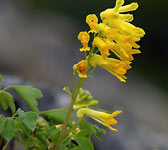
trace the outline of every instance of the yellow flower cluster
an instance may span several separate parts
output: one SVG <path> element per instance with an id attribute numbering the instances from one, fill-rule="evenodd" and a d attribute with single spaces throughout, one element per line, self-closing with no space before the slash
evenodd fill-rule
<path id="1" fill-rule="evenodd" d="M 107 43 L 108 45 L 111 41 L 112 48 L 111 51 L 113 51 L 120 60 L 124 60 L 131 61 L 133 60 L 133 58 L 132 54 L 137 54 L 141 52 L 138 49 L 140 46 L 135 43 L 140 40 L 140 38 L 144 36 L 145 33 L 144 30 L 138 27 L 136 27 L 130 23 L 133 19 L 133 15 L 129 14 L 119 14 L 121 13 L 135 10 L 138 8 L 138 4 L 136 3 L 132 3 L 128 5 L 124 6 L 121 6 L 124 4 L 124 0 L 117 0 L 116 3 L 115 7 L 112 9 L 108 9 L 100 13 L 100 16 L 102 20 L 102 23 L 97 25 L 96 27 L 99 32 Z M 109 36 L 113 31 L 113 36 Z"/>
<path id="2" fill-rule="evenodd" d="M 79 74 L 80 77 L 87 78 L 87 71 L 90 64 L 93 67 L 99 66 L 108 71 L 119 79 L 120 81 L 125 82 L 126 77 L 125 74 L 127 70 L 131 68 L 130 64 L 133 59 L 133 54 L 137 54 L 141 53 L 139 49 L 141 47 L 135 43 L 139 41 L 145 34 L 144 30 L 140 28 L 135 26 L 130 23 L 133 19 L 133 14 L 128 14 L 125 12 L 135 11 L 138 7 L 138 3 L 133 3 L 123 6 L 125 0 L 116 0 L 116 4 L 114 8 L 108 9 L 100 13 L 100 17 L 102 22 L 98 23 L 98 17 L 94 14 L 89 14 L 86 18 L 86 22 L 90 28 L 90 32 L 79 32 L 78 38 L 81 42 L 84 47 L 80 49 L 81 53 L 84 50 L 87 55 L 86 51 L 89 51 L 89 56 L 84 58 L 87 62 L 84 67 L 84 63 L 79 62 L 76 68 L 74 67 Z M 97 55 L 94 51 L 90 51 L 90 47 L 88 47 L 88 43 L 90 39 L 89 33 L 94 33 L 94 38 L 92 44 L 92 48 L 97 48 L 101 55 Z M 111 51 L 116 55 L 118 59 L 110 58 Z M 79 68 L 85 68 L 84 70 Z M 81 66 L 83 67 L 78 67 Z"/>
<path id="3" fill-rule="evenodd" d="M 97 111 L 92 109 L 86 108 L 82 108 L 78 110 L 77 115 L 78 118 L 83 118 L 81 117 L 86 116 L 90 117 L 100 123 L 107 127 L 111 130 L 115 132 L 117 132 L 117 129 L 116 129 L 110 126 L 112 125 L 116 125 L 118 123 L 117 120 L 114 119 L 114 117 L 115 117 L 121 113 L 123 112 L 121 111 L 116 111 L 111 114 L 105 113 L 106 112 Z"/>

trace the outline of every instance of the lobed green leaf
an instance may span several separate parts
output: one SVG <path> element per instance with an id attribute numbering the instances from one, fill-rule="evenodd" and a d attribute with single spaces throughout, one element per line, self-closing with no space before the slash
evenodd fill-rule
<path id="1" fill-rule="evenodd" d="M 38 116 L 35 112 L 27 112 L 26 111 L 25 116 L 23 120 L 23 121 L 28 128 L 32 130 L 30 131 L 34 131 L 35 127 L 35 121 L 37 120 Z"/>
<path id="2" fill-rule="evenodd" d="M 2 115 L 0 115 L 0 135 L 2 130 L 3 130 L 5 121 L 6 121 L 6 118 Z"/>
<path id="3" fill-rule="evenodd" d="M 15 133 L 15 122 L 13 118 L 8 117 L 5 122 L 4 127 L 4 138 L 8 141 L 9 141 L 14 137 Z"/>
<path id="4" fill-rule="evenodd" d="M 40 139 L 41 143 L 48 147 L 49 143 L 48 138 L 45 136 L 44 135 L 41 131 L 40 133 L 37 133 L 36 136 L 38 139 L 39 141 Z"/>
<path id="5" fill-rule="evenodd" d="M 32 131 L 27 127 L 23 121 L 23 118 L 17 118 L 15 121 L 17 130 L 19 130 L 23 137 L 23 138 L 27 138 L 31 135 Z"/>
<path id="6" fill-rule="evenodd" d="M 79 134 L 82 134 L 83 132 L 81 131 L 88 131 L 86 132 L 90 133 L 90 135 L 95 137 L 100 141 L 102 141 L 99 135 L 99 133 L 101 133 L 105 135 L 106 133 L 106 131 L 104 129 L 100 128 L 97 126 L 87 122 L 83 120 L 82 120 L 79 125 L 80 127 L 81 133 L 79 131 Z"/>
<path id="7" fill-rule="evenodd" d="M 68 136 L 63 140 L 61 147 L 61 150 L 65 150 L 70 143 L 71 143 L 71 138 L 72 137 Z"/>
<path id="8" fill-rule="evenodd" d="M 93 144 L 92 143 L 90 139 L 82 136 L 80 135 L 78 135 L 74 137 L 76 141 L 79 145 L 81 149 L 82 150 L 94 150 Z"/>
<path id="9" fill-rule="evenodd" d="M 38 104 L 36 100 L 37 99 L 41 98 L 43 96 L 41 91 L 38 89 L 34 88 L 31 86 L 19 86 L 15 85 L 17 86 L 12 86 L 12 89 L 13 87 L 16 91 L 26 103 L 32 111 L 39 113 Z"/>
<path id="10" fill-rule="evenodd" d="M 68 111 L 67 109 L 53 109 L 51 110 L 46 111 L 40 113 L 43 114 L 47 116 L 48 116 L 49 119 L 53 121 L 57 124 L 63 124 Z M 70 120 L 69 124 L 74 118 L 75 117 L 71 114 L 69 121 Z"/>
<path id="11" fill-rule="evenodd" d="M 0 93 L 0 103 L 3 109 L 5 110 L 9 109 L 7 108 L 10 107 L 12 113 L 14 114 L 16 111 L 16 106 L 15 108 L 14 100 L 11 94 L 5 91 L 5 92 Z"/>

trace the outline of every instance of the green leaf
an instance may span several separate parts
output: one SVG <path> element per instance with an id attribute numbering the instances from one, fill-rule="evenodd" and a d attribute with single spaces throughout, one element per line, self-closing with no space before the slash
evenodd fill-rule
<path id="1" fill-rule="evenodd" d="M 89 137 L 89 132 L 86 130 L 79 130 L 81 131 L 77 134 L 81 136 Z"/>
<path id="2" fill-rule="evenodd" d="M 38 89 L 36 88 L 32 88 L 32 92 L 35 98 L 38 99 L 42 98 L 43 96 L 42 92 Z"/>
<path id="3" fill-rule="evenodd" d="M 14 105 L 14 100 L 11 94 L 7 92 L 4 92 L 0 93 L 0 103 L 3 109 L 5 110 L 9 109 L 7 108 L 10 107 L 12 113 L 14 114 L 16 110 L 15 103 Z"/>
<path id="4" fill-rule="evenodd" d="M 71 142 L 71 137 L 69 136 L 67 137 L 63 140 L 61 147 L 61 150 L 65 150 L 67 145 L 69 145 Z"/>
<path id="5" fill-rule="evenodd" d="M 81 130 L 86 130 L 87 131 L 92 135 L 96 135 L 97 133 L 95 127 L 94 129 L 94 125 L 83 120 L 82 120 L 79 125 Z"/>
<path id="6" fill-rule="evenodd" d="M 70 150 L 81 150 L 81 148 L 79 147 L 75 147 Z"/>
<path id="7" fill-rule="evenodd" d="M 18 117 L 15 121 L 16 125 L 16 129 L 19 130 L 23 137 L 23 138 L 27 138 L 31 135 L 32 131 L 27 127 L 23 121 L 23 119 L 19 118 Z"/>
<path id="8" fill-rule="evenodd" d="M 51 138 L 53 141 L 53 142 L 57 143 L 59 137 L 60 135 L 60 131 L 61 133 L 60 129 L 57 129 L 55 133 L 53 134 Z"/>
<path id="9" fill-rule="evenodd" d="M 33 131 L 34 131 L 35 127 L 35 121 L 37 120 L 38 116 L 35 112 L 27 112 L 26 111 L 25 116 L 23 120 L 23 121 L 27 127 Z"/>
<path id="10" fill-rule="evenodd" d="M 90 134 L 91 135 L 95 137 L 100 141 L 102 141 L 98 133 L 100 132 L 101 133 L 105 135 L 106 133 L 106 131 L 104 129 L 100 128 L 97 126 L 87 122 L 83 120 L 80 122 L 80 128 L 81 132 L 78 133 L 81 134 L 82 134 L 82 131 L 88 131 Z"/>
<path id="11" fill-rule="evenodd" d="M 37 133 L 36 136 L 38 139 L 38 141 L 39 139 L 42 143 L 43 144 L 48 147 L 49 143 L 49 142 L 46 136 L 42 135 L 44 134 L 40 132 L 41 133 Z"/>
<path id="12" fill-rule="evenodd" d="M 42 97 L 42 93 L 41 91 L 37 89 L 32 87 L 33 86 L 12 86 L 12 89 L 13 87 L 16 91 L 22 98 L 27 104 L 31 110 L 38 113 L 39 111 L 38 107 L 38 103 L 37 103 L 36 99 L 38 99 Z"/>
<path id="13" fill-rule="evenodd" d="M 6 121 L 6 118 L 2 115 L 0 115 L 0 135 L 2 130 L 3 130 L 5 121 Z"/>
<path id="14" fill-rule="evenodd" d="M 71 91 L 70 91 L 68 86 L 67 86 L 62 89 L 70 95 L 72 95 Z"/>
<path id="15" fill-rule="evenodd" d="M 46 115 L 50 118 L 49 119 L 57 123 L 58 124 L 63 124 L 64 121 L 68 111 L 67 109 L 53 109 L 51 110 L 50 110 L 42 112 L 41 113 Z M 74 117 L 71 113 L 70 119 L 68 120 L 72 121 L 74 118 Z"/>
<path id="16" fill-rule="evenodd" d="M 14 137 L 16 141 L 19 141 L 20 139 L 19 135 L 16 131 Z"/>
<path id="17" fill-rule="evenodd" d="M 4 127 L 4 138 L 8 141 L 9 141 L 14 137 L 15 133 L 15 124 L 14 119 L 8 117 L 6 120 Z"/>
<path id="18" fill-rule="evenodd" d="M 93 144 L 92 143 L 90 139 L 79 135 L 78 135 L 74 137 L 76 141 L 79 145 L 81 149 L 82 150 L 94 150 Z"/>
<path id="19" fill-rule="evenodd" d="M 105 130 L 101 128 L 96 125 L 94 125 L 94 127 L 97 131 L 98 132 L 102 133 L 102 134 L 106 135 L 106 130 Z"/>
<path id="20" fill-rule="evenodd" d="M 47 131 L 48 133 L 49 138 L 50 137 L 52 137 L 56 130 L 56 126 L 54 125 L 52 127 L 51 125 Z"/>
<path id="21" fill-rule="evenodd" d="M 19 108 L 17 111 L 19 118 L 23 119 L 25 116 L 25 112 Z"/>

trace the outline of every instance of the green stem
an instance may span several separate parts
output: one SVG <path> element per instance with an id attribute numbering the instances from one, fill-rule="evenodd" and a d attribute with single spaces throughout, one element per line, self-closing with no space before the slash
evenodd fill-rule
<path id="1" fill-rule="evenodd" d="M 84 80 L 82 77 L 79 81 L 76 91 L 77 92 L 73 92 L 72 97 L 72 99 L 70 105 L 68 109 L 68 112 L 64 121 L 64 122 L 60 135 L 59 139 L 56 146 L 56 150 L 60 150 L 60 145 L 65 136 L 65 135 L 67 128 L 68 122 L 71 114 L 73 110 L 73 105 L 75 104 L 77 95 L 78 95 L 80 88 Z M 74 89 L 73 91 L 75 91 Z M 74 83 L 75 85 L 75 82 Z"/>
<path id="2" fill-rule="evenodd" d="M 0 93 L 2 93 L 8 89 L 13 87 L 11 86 L 9 86 L 5 88 L 0 91 Z"/>
<path id="3" fill-rule="evenodd" d="M 78 72 L 75 72 L 74 83 L 73 88 L 72 97 L 75 93 L 76 87 L 77 73 Z"/>
<path id="4" fill-rule="evenodd" d="M 15 117 L 19 114 L 17 112 L 15 113 L 10 117 L 13 118 L 17 118 Z"/>
<path id="5" fill-rule="evenodd" d="M 95 46 L 92 46 L 91 50 L 88 57 L 88 64 L 89 64 L 93 53 L 95 48 Z"/>
<path id="6" fill-rule="evenodd" d="M 2 149 L 2 150 L 6 150 L 8 145 L 10 141 L 7 141 L 3 148 Z"/>
<path id="7" fill-rule="evenodd" d="M 88 77 L 93 73 L 96 68 L 95 66 L 88 74 Z"/>
<path id="8" fill-rule="evenodd" d="M 96 55 L 99 51 L 99 50 L 98 48 L 95 53 Z"/>
<path id="9" fill-rule="evenodd" d="M 75 99 L 76 102 L 76 99 L 77 96 L 81 87 L 84 80 L 84 78 L 80 78 L 76 91 L 75 95 L 74 93 L 74 98 L 72 96 L 72 100 L 73 99 Z"/>

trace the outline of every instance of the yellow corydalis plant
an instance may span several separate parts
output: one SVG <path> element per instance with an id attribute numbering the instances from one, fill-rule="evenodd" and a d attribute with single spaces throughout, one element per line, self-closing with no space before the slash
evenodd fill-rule
<path id="1" fill-rule="evenodd" d="M 82 108 L 78 110 L 77 113 L 77 117 L 80 118 L 84 117 L 85 116 L 91 117 L 93 119 L 107 127 L 111 130 L 115 132 L 117 132 L 117 129 L 116 129 L 112 127 L 111 126 L 111 125 L 115 125 L 119 122 L 113 118 L 115 117 L 121 113 L 123 112 L 121 111 L 116 111 L 111 114 L 105 113 L 106 112 L 97 111 L 92 109 L 86 108 Z"/>
<path id="2" fill-rule="evenodd" d="M 81 133 L 80 125 L 85 117 L 90 117 L 103 125 L 107 127 L 111 130 L 117 132 L 117 130 L 111 126 L 117 124 L 117 120 L 113 119 L 123 111 L 116 111 L 111 114 L 94 110 L 89 108 L 96 105 L 97 105 L 98 101 L 93 99 L 90 93 L 84 91 L 81 87 L 84 80 L 90 76 L 97 67 L 100 67 L 106 70 L 117 78 L 122 82 L 126 82 L 127 77 L 125 75 L 128 69 L 131 69 L 131 64 L 133 60 L 133 55 L 141 53 L 139 49 L 140 47 L 137 43 L 145 34 L 144 30 L 131 24 L 130 22 L 133 21 L 133 15 L 126 12 L 135 11 L 138 7 L 138 3 L 133 3 L 123 6 L 125 0 L 117 0 L 114 8 L 107 9 L 99 14 L 101 19 L 100 22 L 95 14 L 89 14 L 86 18 L 86 22 L 90 28 L 89 31 L 83 31 L 78 34 L 78 38 L 83 46 L 80 50 L 80 52 L 84 52 L 84 58 L 73 66 L 74 74 L 74 84 L 72 94 L 66 87 L 66 92 L 70 94 L 72 98 L 71 104 L 70 104 L 67 115 L 64 122 L 56 148 L 59 150 L 61 143 L 66 135 L 66 134 L 69 129 L 67 128 L 69 119 L 71 114 L 73 110 L 77 111 L 77 117 L 80 118 L 78 122 L 73 124 L 73 128 L 76 128 L 75 133 L 78 126 L 79 130 L 76 134 L 77 135 Z M 91 36 L 94 38 L 90 38 L 90 34 L 94 34 Z M 78 73 L 79 79 L 76 78 Z M 115 55 L 115 58 L 111 57 Z M 87 123 L 82 122 L 86 125 Z M 89 47 L 89 42 L 91 44 Z M 114 55 L 110 55 L 113 53 Z"/>
<path id="3" fill-rule="evenodd" d="M 80 52 L 84 52 L 84 58 L 73 66 L 74 74 L 74 83 L 72 93 L 67 85 L 64 89 L 71 97 L 71 101 L 68 108 L 56 109 L 40 112 L 37 106 L 29 105 L 33 112 L 25 112 L 20 109 L 16 110 L 12 95 L 5 90 L 12 88 L 29 104 L 33 100 L 28 101 L 27 98 L 32 96 L 34 103 L 38 103 L 35 101 L 43 95 L 38 89 L 30 87 L 13 85 L 0 90 L 0 100 L 3 101 L 10 99 L 9 106 L 4 106 L 1 103 L 3 109 L 5 110 L 10 106 L 13 115 L 9 117 L 0 116 L 1 124 L 4 126 L 0 132 L 1 136 L 0 148 L 4 137 L 6 143 L 2 149 L 5 150 L 11 139 L 16 135 L 18 135 L 18 131 L 23 135 L 19 144 L 25 144 L 26 149 L 37 149 L 60 150 L 66 149 L 71 150 L 83 149 L 92 150 L 94 149 L 91 141 L 91 136 L 94 136 L 100 140 L 98 133 L 105 133 L 105 131 L 97 126 L 83 120 L 86 117 L 90 117 L 116 133 L 117 129 L 111 127 L 119 122 L 113 118 L 120 114 L 123 111 L 114 111 L 112 114 L 96 110 L 89 108 L 97 105 L 99 101 L 93 98 L 93 96 L 86 90 L 82 90 L 82 85 L 85 79 L 89 77 L 98 66 L 106 70 L 121 81 L 125 83 L 127 78 L 125 75 L 127 70 L 131 68 L 131 64 L 133 60 L 133 54 L 137 54 L 141 53 L 139 49 L 140 47 L 136 42 L 140 41 L 141 37 L 143 37 L 145 33 L 143 29 L 135 26 L 130 23 L 133 19 L 133 14 L 127 14 L 127 12 L 136 10 L 138 7 L 138 3 L 133 3 L 123 6 L 125 0 L 116 0 L 115 8 L 107 9 L 100 13 L 100 22 L 95 14 L 89 14 L 86 18 L 86 22 L 90 28 L 88 32 L 83 31 L 78 34 L 78 38 L 83 46 L 80 50 Z M 25 137 L 25 127 L 23 131 L 20 125 L 15 128 L 14 124 L 23 124 L 29 131 L 29 135 Z M 77 118 L 81 118 L 75 123 L 72 111 L 76 111 Z M 43 114 L 49 117 L 49 121 L 44 120 L 39 114 Z M 31 117 L 27 123 L 23 121 L 28 117 Z M 12 131 L 12 135 L 6 132 L 8 129 Z M 13 126 L 6 126 L 6 124 L 10 124 Z M 49 130 L 51 134 L 46 134 Z M 0 74 L 0 83 L 2 78 Z M 31 140 L 35 138 L 39 140 Z M 30 126 L 31 123 L 35 126 Z M 40 142 L 44 142 L 44 145 Z"/>

